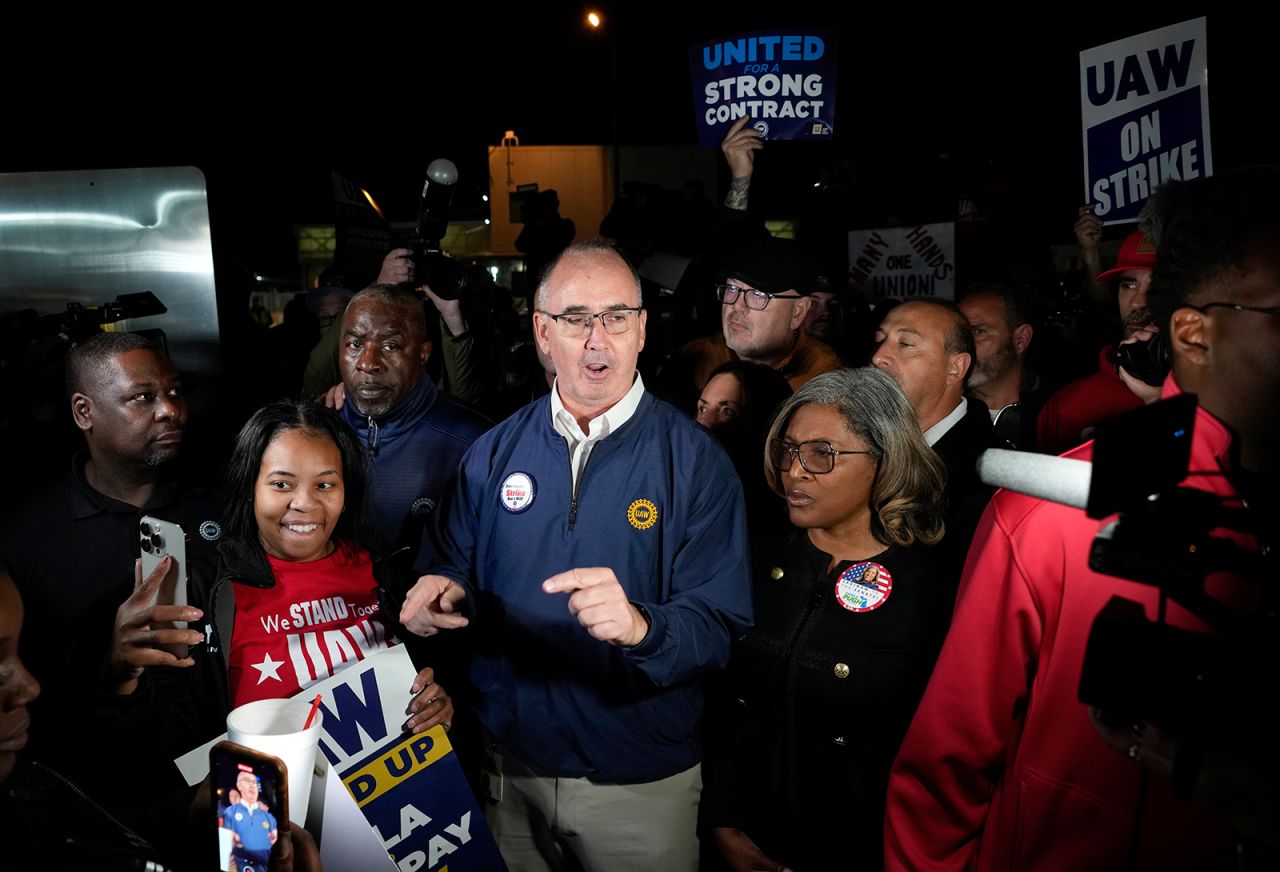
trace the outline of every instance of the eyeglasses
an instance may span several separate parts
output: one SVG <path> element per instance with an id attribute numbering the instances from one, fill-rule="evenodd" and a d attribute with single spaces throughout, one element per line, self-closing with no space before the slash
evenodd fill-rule
<path id="1" fill-rule="evenodd" d="M 1223 302 L 1212 302 L 1199 305 L 1190 306 L 1190 307 L 1202 311 L 1212 308 L 1224 308 L 1250 312 L 1259 313 L 1271 316 L 1280 316 L 1280 307 L 1254 307 L 1231 303 Z"/>
<path id="2" fill-rule="evenodd" d="M 748 289 L 729 284 L 717 284 L 715 288 L 716 297 L 722 304 L 729 305 L 735 304 L 741 294 L 744 298 L 747 308 L 754 310 L 764 310 L 772 299 L 801 299 L 801 294 L 770 293 L 756 289 Z"/>
<path id="3" fill-rule="evenodd" d="M 769 441 L 768 448 L 770 464 L 782 473 L 788 471 L 791 467 L 793 459 L 799 459 L 801 465 L 804 470 L 814 475 L 830 473 L 834 468 L 836 455 L 873 455 L 872 451 L 848 451 L 836 450 L 829 442 L 822 440 L 812 440 L 796 444 L 776 438 Z"/>
<path id="4" fill-rule="evenodd" d="M 593 320 L 599 319 L 606 333 L 619 334 L 627 332 L 643 310 L 639 307 L 611 309 L 600 313 L 577 312 L 553 314 L 544 310 L 539 311 L 556 322 L 560 335 L 572 338 L 585 338 L 593 331 Z"/>

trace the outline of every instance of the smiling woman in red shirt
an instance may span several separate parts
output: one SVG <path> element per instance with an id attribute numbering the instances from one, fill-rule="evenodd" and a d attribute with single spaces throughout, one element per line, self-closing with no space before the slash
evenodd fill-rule
<path id="1" fill-rule="evenodd" d="M 367 461 L 361 443 L 335 413 L 315 403 L 280 401 L 260 409 L 238 434 L 227 476 L 227 508 L 217 576 L 205 590 L 206 614 L 216 616 L 212 649 L 221 649 L 226 659 L 229 701 L 233 707 L 259 699 L 288 697 L 397 642 L 394 611 L 389 617 L 382 605 L 388 589 L 406 588 L 409 578 L 392 579 L 395 558 L 374 561 L 374 544 L 364 510 L 367 487 Z M 451 725 L 453 710 L 450 698 L 434 680 L 433 670 L 426 666 L 415 679 L 406 728 L 418 733 L 440 723 Z"/>

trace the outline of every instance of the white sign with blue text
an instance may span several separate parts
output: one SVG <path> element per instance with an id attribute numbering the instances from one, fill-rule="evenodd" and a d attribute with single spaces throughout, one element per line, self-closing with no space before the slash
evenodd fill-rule
<path id="1" fill-rule="evenodd" d="M 1198 178 L 1212 174 L 1207 85 L 1206 18 L 1200 17 L 1080 52 L 1080 76 L 1086 200 L 1105 224 L 1136 221 L 1146 200 L 1163 181 Z"/>
<path id="2" fill-rule="evenodd" d="M 505 866 L 442 726 L 414 736 L 401 732 L 415 671 L 404 645 L 396 645 L 308 687 L 294 698 L 308 703 L 318 693 L 322 718 L 318 749 L 329 765 L 324 770 L 321 854 L 327 869 L 395 869 L 401 872 L 456 872 L 504 870 Z M 191 785 L 201 780 L 208 771 L 208 748 L 224 735 L 174 761 Z M 308 815 L 308 825 L 315 823 L 315 813 Z"/>

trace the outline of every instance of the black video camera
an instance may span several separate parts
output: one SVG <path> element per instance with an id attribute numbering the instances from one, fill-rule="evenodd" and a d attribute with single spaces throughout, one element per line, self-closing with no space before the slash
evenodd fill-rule
<path id="1" fill-rule="evenodd" d="M 439 158 L 429 165 L 421 196 L 417 225 L 414 237 L 409 243 L 413 256 L 415 283 L 427 285 L 438 297 L 447 300 L 456 300 L 471 290 L 471 282 L 464 264 L 443 254 L 441 242 L 446 235 L 450 209 L 458 176 L 457 166 L 449 159 Z"/>
<path id="2" fill-rule="evenodd" d="M 1244 508 L 1223 505 L 1221 498 L 1211 492 L 1179 486 L 1186 477 L 1196 402 L 1185 394 L 1111 419 L 1096 431 L 1088 513 L 1097 519 L 1118 511 L 1118 518 L 1102 528 L 1091 547 L 1088 566 L 1097 572 L 1158 587 L 1163 597 L 1192 613 L 1216 633 L 1207 635 L 1146 620 L 1143 605 L 1116 595 L 1095 618 L 1088 640 L 1078 694 L 1081 702 L 1097 707 L 1122 723 L 1147 721 L 1182 739 L 1202 738 L 1225 718 L 1252 718 L 1269 695 L 1256 693 L 1258 671 L 1276 663 L 1273 609 L 1242 611 L 1211 595 L 1204 585 L 1208 574 L 1227 571 L 1251 583 L 1262 600 L 1271 600 L 1275 569 L 1264 555 L 1213 533 L 1220 528 L 1255 533 L 1256 519 Z"/>
<path id="3" fill-rule="evenodd" d="M 1157 333 L 1149 339 L 1130 343 L 1121 344 L 1116 347 L 1116 366 L 1123 369 L 1149 386 L 1158 387 L 1162 385 L 1171 368 L 1171 353 L 1167 338 L 1163 333 Z"/>

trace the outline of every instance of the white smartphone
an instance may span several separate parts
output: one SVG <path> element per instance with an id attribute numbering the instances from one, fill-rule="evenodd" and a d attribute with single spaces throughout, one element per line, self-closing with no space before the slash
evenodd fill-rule
<path id="1" fill-rule="evenodd" d="M 158 588 L 155 604 L 171 605 L 187 605 L 188 578 L 187 569 L 186 536 L 180 525 L 150 516 L 142 516 L 139 525 L 142 576 L 145 580 L 157 567 L 164 556 L 171 556 L 174 564 L 167 577 Z"/>

